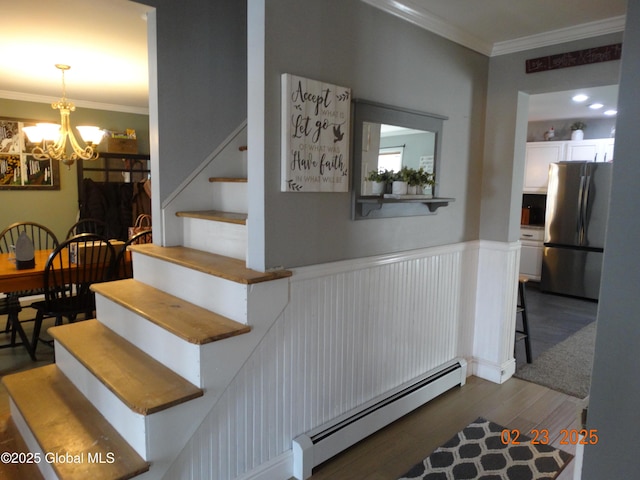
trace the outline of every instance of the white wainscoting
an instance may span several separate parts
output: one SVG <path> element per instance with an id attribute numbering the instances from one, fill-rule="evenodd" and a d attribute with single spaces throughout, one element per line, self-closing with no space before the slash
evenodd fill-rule
<path id="1" fill-rule="evenodd" d="M 513 345 L 505 349 L 507 338 L 489 340 L 490 348 L 485 348 L 473 339 L 485 328 L 476 324 L 475 316 L 488 314 L 491 321 L 482 321 L 482 325 L 494 328 L 510 304 L 505 307 L 499 300 L 510 280 L 479 278 L 479 263 L 493 262 L 491 270 L 494 275 L 510 274 L 509 268 L 500 273 L 500 266 L 517 265 L 518 248 L 489 246 L 489 255 L 483 255 L 483 242 L 472 242 L 296 269 L 290 283 L 290 302 L 222 396 L 166 475 L 166 479 L 285 479 L 292 476 L 291 450 L 293 438 L 456 357 L 462 357 L 488 371 L 488 376 L 498 376 L 491 366 L 501 371 L 503 357 L 513 350 Z M 486 295 L 489 291 L 494 302 L 478 302 L 476 291 Z M 490 332 L 490 336 L 502 337 L 509 327 Z M 503 350 L 497 355 L 491 349 L 497 344 Z M 485 282 L 500 285 L 495 292 Z"/>

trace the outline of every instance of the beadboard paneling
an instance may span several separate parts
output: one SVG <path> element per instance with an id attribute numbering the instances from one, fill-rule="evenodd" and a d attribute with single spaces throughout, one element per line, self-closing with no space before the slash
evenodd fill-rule
<path id="1" fill-rule="evenodd" d="M 290 285 L 290 302 L 215 406 L 165 477 L 173 479 L 231 479 L 250 471 L 290 450 L 291 440 L 299 434 L 310 430 L 361 404 L 458 356 L 471 358 L 473 344 L 478 245 L 472 242 L 411 252 L 304 268 L 294 271 Z"/>

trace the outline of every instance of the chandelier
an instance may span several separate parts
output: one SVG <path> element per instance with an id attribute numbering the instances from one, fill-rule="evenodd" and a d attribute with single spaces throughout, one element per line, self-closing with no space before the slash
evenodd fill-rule
<path id="1" fill-rule="evenodd" d="M 36 144 L 31 153 L 36 160 L 59 160 L 70 168 L 75 160 L 94 160 L 98 158 L 97 146 L 104 135 L 104 131 L 94 126 L 78 126 L 77 129 L 86 145 L 83 149 L 77 141 L 72 131 L 70 121 L 70 112 L 75 111 L 75 105 L 66 99 L 65 71 L 70 69 L 70 65 L 56 64 L 55 66 L 62 72 L 62 97 L 59 101 L 51 103 L 52 108 L 60 111 L 60 125 L 49 123 L 39 123 L 34 126 L 23 127 L 24 131 L 31 143 Z M 69 141 L 69 149 L 66 142 Z"/>

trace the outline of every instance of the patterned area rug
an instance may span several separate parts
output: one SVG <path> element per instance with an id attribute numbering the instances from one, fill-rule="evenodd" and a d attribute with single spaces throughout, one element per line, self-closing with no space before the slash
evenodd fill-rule
<path id="1" fill-rule="evenodd" d="M 531 439 L 521 434 L 519 438 L 520 445 L 507 445 L 503 443 L 501 434 L 506 428 L 479 417 L 445 444 L 437 449 L 422 462 L 416 465 L 399 480 L 545 480 L 555 479 L 573 457 L 572 455 L 547 445 L 531 444 Z"/>

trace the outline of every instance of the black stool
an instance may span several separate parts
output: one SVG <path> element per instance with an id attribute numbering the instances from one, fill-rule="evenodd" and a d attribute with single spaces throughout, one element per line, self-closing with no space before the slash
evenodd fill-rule
<path id="1" fill-rule="evenodd" d="M 516 336 L 515 341 L 524 340 L 525 345 L 526 359 L 527 363 L 532 363 L 531 347 L 526 307 L 526 296 L 525 287 L 528 280 L 525 276 L 519 276 L 518 289 L 518 298 L 516 314 L 520 313 L 522 321 L 522 330 L 518 330 L 516 326 Z"/>

